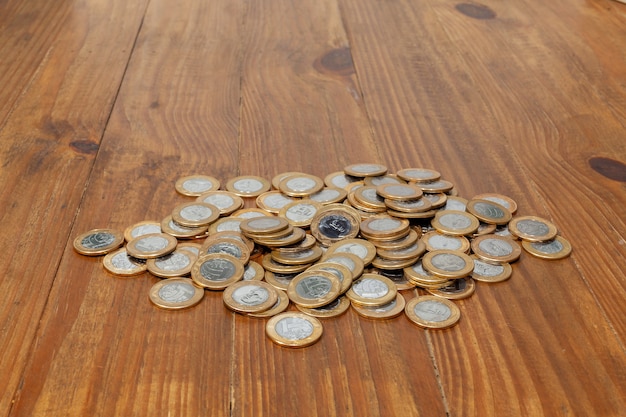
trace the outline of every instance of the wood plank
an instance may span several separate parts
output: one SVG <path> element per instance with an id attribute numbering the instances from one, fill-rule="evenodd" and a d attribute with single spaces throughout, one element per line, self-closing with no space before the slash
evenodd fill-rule
<path id="1" fill-rule="evenodd" d="M 58 13 L 35 2 L 20 5 L 19 12 L 9 14 L 16 20 L 14 27 L 3 32 L 4 40 L 34 30 L 26 45 L 23 37 L 3 44 L 3 57 L 23 60 L 21 67 L 15 62 L 4 61 L 2 80 L 6 92 L 14 85 L 21 98 L 18 103 L 12 94 L 3 95 L 3 105 L 11 106 L 11 115 L 6 120 L 0 132 L 0 152 L 2 156 L 0 200 L 3 236 L 8 244 L 0 263 L 0 289 L 8 301 L 0 311 L 0 348 L 3 353 L 0 362 L 0 415 L 8 415 L 22 380 L 22 373 L 63 252 L 97 149 L 143 13 L 141 4 L 105 4 L 97 11 L 90 7 L 78 8 L 70 15 L 66 6 L 58 6 Z M 122 19 L 114 35 L 108 26 L 109 18 Z M 32 70 L 24 77 L 11 72 Z M 99 48 L 97 56 L 92 53 Z"/>
<path id="2" fill-rule="evenodd" d="M 115 106 L 99 151 L 79 213 L 66 245 L 28 368 L 23 377 L 18 399 L 11 412 L 12 416 L 82 415 L 99 416 L 152 414 L 187 415 L 228 414 L 232 342 L 231 338 L 232 316 L 222 305 L 221 294 L 208 292 L 200 305 L 190 310 L 173 312 L 159 310 L 148 301 L 148 291 L 158 279 L 145 274 L 136 278 L 120 279 L 105 273 L 100 259 L 85 258 L 74 252 L 70 243 L 77 234 L 96 227 L 111 227 L 120 230 L 140 220 L 164 218 L 179 202 L 189 201 L 175 192 L 174 183 L 179 176 L 195 173 L 207 173 L 223 178 L 234 174 L 236 167 L 239 96 L 238 33 L 242 10 L 240 3 L 228 1 L 214 2 L 180 1 L 174 8 L 169 1 L 152 1 L 149 5 Z M 128 16 L 114 14 L 111 22 L 120 22 Z M 109 34 L 101 34 L 99 42 L 106 40 Z"/>
<path id="3" fill-rule="evenodd" d="M 460 303 L 465 318 L 455 331 L 430 333 L 450 415 L 616 415 L 623 407 L 624 382 L 619 370 L 624 368 L 624 345 L 616 334 L 617 318 L 623 314 L 623 258 L 615 259 L 621 244 L 600 230 L 615 230 L 617 236 L 622 235 L 623 206 L 613 195 L 609 206 L 600 210 L 601 200 L 616 188 L 611 182 L 595 180 L 596 203 L 584 206 L 590 201 L 587 175 L 592 175 L 588 167 L 577 170 L 568 166 L 577 148 L 555 134 L 554 122 L 577 112 L 562 103 L 577 81 L 565 72 L 553 72 L 555 67 L 567 65 L 568 45 L 576 43 L 568 38 L 560 41 L 552 37 L 554 20 L 532 15 L 513 5 L 488 2 L 492 7 L 483 11 L 496 10 L 493 21 L 465 16 L 449 1 L 429 3 L 427 7 L 410 2 L 355 2 L 347 0 L 340 2 L 367 108 L 379 137 L 381 149 L 395 149 L 389 158 L 399 163 L 437 167 L 456 184 L 464 197 L 490 191 L 511 195 L 520 205 L 520 214 L 536 214 L 552 218 L 576 249 L 569 260 L 550 263 L 525 256 L 514 267 L 514 277 L 508 282 L 494 286 L 480 285 L 475 296 Z M 581 107 L 595 108 L 593 128 L 604 132 L 598 145 L 617 154 L 616 160 L 624 159 L 617 133 L 621 117 L 592 93 L 578 99 Z M 588 287 L 592 275 L 611 287 L 600 295 Z M 568 136 L 584 138 L 587 133 L 579 124 L 568 128 Z M 528 33 L 525 46 L 534 45 L 534 50 L 509 46 Z M 555 56 L 548 53 L 548 46 L 555 41 L 564 53 Z M 588 245 L 590 237 L 608 250 L 608 254 Z M 602 272 L 600 276 L 588 269 L 595 264 Z M 531 69 L 533 63 L 543 68 L 543 74 Z M 413 138 L 398 144 L 397 137 Z M 577 95 L 567 97 L 576 102 Z"/>

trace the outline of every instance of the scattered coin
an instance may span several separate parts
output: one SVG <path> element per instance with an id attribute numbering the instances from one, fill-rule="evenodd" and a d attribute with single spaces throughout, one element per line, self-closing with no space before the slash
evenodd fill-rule
<path id="1" fill-rule="evenodd" d="M 314 308 L 309 308 L 296 304 L 296 308 L 301 312 L 310 316 L 321 318 L 328 318 L 340 316 L 340 315 L 345 313 L 350 307 L 350 302 L 348 298 L 344 296 L 341 296 L 330 303 L 320 307 Z"/>
<path id="2" fill-rule="evenodd" d="M 233 178 L 226 183 L 226 189 L 236 195 L 242 197 L 256 197 L 265 192 L 270 190 L 271 186 L 270 182 L 261 177 L 248 175 L 246 176 L 241 176 Z"/>
<path id="3" fill-rule="evenodd" d="M 398 316 L 404 312 L 406 303 L 404 297 L 398 293 L 395 299 L 388 303 L 377 307 L 367 307 L 356 304 L 352 304 L 352 308 L 361 316 L 372 319 L 390 319 Z"/>
<path id="4" fill-rule="evenodd" d="M 397 291 L 395 284 L 389 279 L 380 275 L 367 273 L 361 276 L 358 280 L 354 282 L 351 288 L 346 292 L 346 296 L 350 299 L 353 304 L 364 306 L 375 307 L 384 305 L 390 302 L 395 298 Z"/>
<path id="5" fill-rule="evenodd" d="M 150 291 L 149 296 L 150 301 L 158 307 L 163 309 L 176 310 L 192 307 L 200 302 L 204 295 L 204 291 L 194 285 L 190 279 L 186 278 L 173 278 L 160 281 L 154 284 Z"/>
<path id="6" fill-rule="evenodd" d="M 79 254 L 90 256 L 97 256 L 106 254 L 120 247 L 124 241 L 124 237 L 122 233 L 118 231 L 110 229 L 95 229 L 82 234 L 76 237 L 73 243 L 74 248 Z"/>
<path id="7" fill-rule="evenodd" d="M 198 256 L 187 250 L 176 250 L 168 254 L 157 258 L 148 259 L 146 265 L 149 272 L 158 277 L 164 278 L 181 277 L 190 273 L 193 265 Z"/>
<path id="8" fill-rule="evenodd" d="M 266 282 L 258 281 L 239 281 L 227 287 L 223 293 L 223 302 L 228 308 L 236 312 L 243 313 L 260 313 L 268 310 L 274 306 L 278 300 L 278 294 L 276 289 Z"/>
<path id="9" fill-rule="evenodd" d="M 148 234 L 153 233 L 162 233 L 160 222 L 154 221 L 141 221 L 125 229 L 124 233 L 124 237 L 127 242 L 139 236 Z"/>
<path id="10" fill-rule="evenodd" d="M 128 242 L 126 249 L 129 255 L 141 259 L 147 259 L 160 257 L 168 254 L 174 251 L 177 245 L 177 241 L 175 237 L 164 233 L 155 233 L 151 234 L 140 236 Z"/>
<path id="11" fill-rule="evenodd" d="M 507 224 L 512 218 L 511 212 L 505 207 L 493 201 L 472 199 L 468 202 L 466 208 L 467 211 L 475 216 L 481 221 L 485 223 L 500 225 Z"/>
<path id="12" fill-rule="evenodd" d="M 535 216 L 521 216 L 511 220 L 508 225 L 508 228 L 511 234 L 520 239 L 532 242 L 537 242 L 548 241 L 554 239 L 558 232 L 556 226 L 548 220 Z"/>
<path id="13" fill-rule="evenodd" d="M 536 242 L 522 241 L 522 246 L 526 251 L 532 255 L 543 259 L 554 260 L 565 258 L 571 253 L 572 249 L 571 244 L 567 240 L 560 236 L 557 236 L 553 239 L 548 241 Z"/>
<path id="14" fill-rule="evenodd" d="M 444 298 L 433 296 L 421 296 L 412 299 L 406 303 L 405 312 L 408 318 L 418 326 L 431 329 L 442 329 L 450 327 L 456 324 L 460 318 L 460 310 L 453 302 Z"/>
<path id="15" fill-rule="evenodd" d="M 322 324 L 314 317 L 309 316 L 303 313 L 293 312 L 284 312 L 273 317 L 266 323 L 266 334 L 273 342 L 279 345 L 292 348 L 297 348 L 309 346 L 316 342 L 321 338 L 323 331 Z"/>
<path id="16" fill-rule="evenodd" d="M 191 275 L 194 283 L 200 287 L 212 290 L 222 290 L 243 278 L 244 266 L 240 260 L 228 254 L 219 253 L 217 254 L 208 254 L 200 256 L 194 264 L 191 271 Z"/>
<path id="17" fill-rule="evenodd" d="M 215 178 L 210 176 L 200 175 L 193 175 L 187 176 L 181 178 L 176 181 L 175 186 L 176 191 L 183 195 L 196 197 L 206 192 L 219 189 L 221 183 Z"/>
<path id="18" fill-rule="evenodd" d="M 472 251 L 481 259 L 487 262 L 503 263 L 506 262 L 513 262 L 520 258 L 521 248 L 516 242 L 509 238 L 496 235 L 483 235 L 477 237 L 472 240 L 471 245 Z"/>
<path id="19" fill-rule="evenodd" d="M 103 262 L 104 267 L 110 272 L 119 276 L 134 276 L 142 273 L 147 270 L 146 262 L 132 257 L 128 255 L 125 248 L 120 248 L 112 252 L 110 252 L 104 257 Z"/>

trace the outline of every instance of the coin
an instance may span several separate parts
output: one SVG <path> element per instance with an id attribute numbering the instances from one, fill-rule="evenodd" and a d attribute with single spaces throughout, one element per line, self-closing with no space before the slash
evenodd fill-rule
<path id="1" fill-rule="evenodd" d="M 144 261 L 132 257 L 128 255 L 125 248 L 120 248 L 115 251 L 107 253 L 103 260 L 103 266 L 110 272 L 119 276 L 132 276 L 140 274 L 146 271 L 147 267 Z"/>
<path id="2" fill-rule="evenodd" d="M 346 266 L 335 262 L 320 262 L 313 265 L 306 270 L 311 271 L 320 270 L 329 272 L 335 275 L 339 280 L 341 284 L 340 290 L 340 294 L 344 294 L 350 287 L 353 281 L 353 274 L 350 269 Z"/>
<path id="3" fill-rule="evenodd" d="M 420 188 L 410 184 L 395 184 L 383 184 L 376 186 L 376 191 L 383 199 L 398 200 L 402 201 L 409 200 L 414 200 L 422 197 L 423 193 Z"/>
<path id="4" fill-rule="evenodd" d="M 296 308 L 301 312 L 307 315 L 319 318 L 327 318 L 336 317 L 346 312 L 350 306 L 350 302 L 348 298 L 342 295 L 330 303 L 320 307 L 314 308 L 309 308 L 296 304 Z"/>
<path id="5" fill-rule="evenodd" d="M 511 212 L 503 206 L 495 202 L 487 200 L 477 200 L 473 199 L 468 202 L 466 208 L 467 211 L 475 216 L 481 221 L 485 223 L 500 225 L 507 224 L 512 218 Z"/>
<path id="6" fill-rule="evenodd" d="M 279 188 L 280 182 L 285 178 L 292 175 L 298 175 L 302 174 L 303 175 L 308 175 L 302 172 L 294 171 L 292 172 L 284 172 L 274 176 L 271 181 L 271 182 L 273 189 L 278 190 Z"/>
<path id="7" fill-rule="evenodd" d="M 478 257 L 484 261 L 493 263 L 514 262 L 520 257 L 521 249 L 519 245 L 509 238 L 496 235 L 483 235 L 473 239 L 471 245 L 472 250 Z"/>
<path id="8" fill-rule="evenodd" d="M 510 264 L 505 262 L 503 263 L 490 263 L 482 261 L 477 255 L 473 255 L 471 256 L 474 261 L 474 269 L 471 275 L 474 280 L 484 282 L 495 283 L 504 281 L 510 278 L 512 273 L 512 268 Z"/>
<path id="9" fill-rule="evenodd" d="M 453 280 L 450 284 L 440 288 L 436 289 L 426 289 L 432 295 L 452 300 L 460 299 L 464 299 L 470 297 L 474 293 L 476 285 L 474 280 L 469 277 L 462 278 Z"/>
<path id="10" fill-rule="evenodd" d="M 355 190 L 352 195 L 353 197 L 359 205 L 362 205 L 366 208 L 378 210 L 385 210 L 387 207 L 385 203 L 384 198 L 377 193 L 377 187 L 371 186 L 364 186 Z M 347 197 L 350 198 L 350 193 Z"/>
<path id="11" fill-rule="evenodd" d="M 240 209 L 234 212 L 229 216 L 236 217 L 244 219 L 259 217 L 269 216 L 272 214 L 267 211 L 259 208 L 250 208 Z"/>
<path id="12" fill-rule="evenodd" d="M 194 286 L 191 280 L 187 278 L 173 278 L 157 282 L 153 285 L 150 291 L 149 296 L 150 301 L 158 307 L 164 309 L 175 310 L 187 308 L 191 307 L 199 303 L 202 299 L 204 295 L 204 291 L 198 287 Z"/>
<path id="13" fill-rule="evenodd" d="M 230 179 L 226 184 L 226 189 L 236 195 L 242 197 L 256 197 L 265 192 L 270 190 L 271 186 L 270 182 L 263 178 L 258 176 L 248 175 L 240 176 Z"/>
<path id="14" fill-rule="evenodd" d="M 294 202 L 288 204 L 281 209 L 278 215 L 288 220 L 293 226 L 304 227 L 310 226 L 313 218 L 322 205 L 312 200 L 307 199 Z"/>
<path id="15" fill-rule="evenodd" d="M 377 248 L 377 253 L 379 257 L 390 260 L 404 260 L 408 259 L 417 258 L 424 254 L 426 250 L 426 246 L 423 241 L 415 242 L 415 243 L 407 247 L 399 249 L 393 249 L 389 250 Z"/>
<path id="16" fill-rule="evenodd" d="M 315 193 L 310 195 L 308 198 L 321 204 L 325 205 L 327 204 L 338 203 L 344 200 L 347 196 L 347 192 L 345 189 L 336 187 L 327 187 Z"/>
<path id="17" fill-rule="evenodd" d="M 345 206 L 340 204 L 328 204 L 318 211 L 311 222 L 311 234 L 323 245 L 328 246 L 340 240 L 354 238 L 358 235 L 359 231 L 360 216 L 353 209 L 349 209 Z"/>
<path id="18" fill-rule="evenodd" d="M 104 255 L 120 247 L 124 241 L 124 237 L 122 233 L 116 230 L 110 229 L 94 229 L 76 237 L 73 243 L 74 249 L 79 253 L 83 255 L 92 256 Z"/>
<path id="19" fill-rule="evenodd" d="M 154 221 L 142 221 L 126 228 L 124 232 L 124 237 L 127 242 L 139 236 L 152 233 L 161 233 L 162 231 L 160 224 L 160 222 Z"/>
<path id="20" fill-rule="evenodd" d="M 407 168 L 401 170 L 397 172 L 398 177 L 402 178 L 406 181 L 421 182 L 430 182 L 435 181 L 440 179 L 441 175 L 439 172 L 431 169 L 419 168 Z"/>
<path id="21" fill-rule="evenodd" d="M 440 208 L 444 206 L 447 202 L 448 196 L 444 193 L 438 193 L 424 192 L 422 199 L 423 198 L 429 200 L 431 204 L 431 208 L 434 209 Z"/>
<path id="22" fill-rule="evenodd" d="M 154 233 L 151 234 L 140 236 L 128 242 L 126 249 L 129 255 L 141 259 L 148 259 L 163 256 L 174 251 L 177 245 L 177 240 L 173 236 L 163 233 Z"/>
<path id="23" fill-rule="evenodd" d="M 468 200 L 464 198 L 456 196 L 448 196 L 445 205 L 441 207 L 444 210 L 453 210 L 458 211 L 465 212 Z"/>
<path id="24" fill-rule="evenodd" d="M 180 277 L 189 274 L 193 264 L 196 260 L 198 256 L 187 250 L 175 250 L 175 251 L 163 256 L 156 258 L 148 259 L 146 265 L 149 272 L 158 277 L 165 278 Z"/>
<path id="25" fill-rule="evenodd" d="M 271 254 L 265 254 L 262 259 L 261 263 L 264 269 L 271 272 L 279 274 L 287 274 L 298 273 L 302 272 L 308 268 L 312 264 L 292 265 L 288 265 L 280 263 L 274 260 Z M 266 272 L 266 280 L 269 281 L 267 274 Z"/>
<path id="26" fill-rule="evenodd" d="M 457 323 L 460 318 L 460 311 L 456 305 L 451 301 L 444 298 L 433 296 L 421 296 L 412 299 L 406 303 L 405 312 L 408 318 L 414 323 L 421 327 L 432 329 L 442 329 L 450 327 Z"/>
<path id="27" fill-rule="evenodd" d="M 278 300 L 278 294 L 276 289 L 268 283 L 260 281 L 239 281 L 227 287 L 223 293 L 223 301 L 227 308 L 236 312 L 243 313 L 259 313 L 268 310 L 274 306 Z"/>
<path id="28" fill-rule="evenodd" d="M 251 281 L 249 280 L 258 281 L 263 280 L 265 275 L 265 271 L 261 265 L 254 261 L 249 261 L 246 265 L 244 269 L 243 280 L 246 281 Z"/>
<path id="29" fill-rule="evenodd" d="M 441 249 L 457 250 L 463 252 L 468 252 L 470 248 L 470 243 L 468 239 L 463 236 L 458 236 L 444 235 L 437 231 L 431 231 L 423 235 L 421 240 L 424 242 L 428 251 L 443 250 Z"/>
<path id="30" fill-rule="evenodd" d="M 208 229 L 209 236 L 215 235 L 219 233 L 228 231 L 241 233 L 240 225 L 245 219 L 241 218 L 227 217 L 222 217 L 217 220 L 210 225 Z"/>
<path id="31" fill-rule="evenodd" d="M 256 202 L 257 206 L 266 211 L 270 213 L 278 214 L 283 207 L 298 200 L 297 198 L 286 196 L 282 192 L 278 191 L 269 191 L 262 194 L 257 197 Z"/>
<path id="32" fill-rule="evenodd" d="M 303 229 L 296 227 L 290 226 L 286 230 L 288 233 L 282 236 L 274 237 L 254 237 L 255 241 L 261 245 L 266 246 L 272 248 L 294 245 L 302 241 L 306 237 L 306 233 Z"/>
<path id="33" fill-rule="evenodd" d="M 351 176 L 363 178 L 364 177 L 376 176 L 380 176 L 386 174 L 388 169 L 384 166 L 379 164 L 369 163 L 357 163 L 359 164 L 354 164 L 344 167 L 344 173 Z"/>
<path id="34" fill-rule="evenodd" d="M 395 299 L 385 305 L 374 307 L 361 306 L 357 304 L 352 304 L 352 308 L 361 316 L 372 319 L 388 319 L 396 317 L 403 313 L 405 308 L 406 303 L 404 297 L 398 293 Z"/>
<path id="35" fill-rule="evenodd" d="M 315 343 L 321 338 L 323 331 L 320 321 L 314 317 L 309 316 L 303 313 L 293 312 L 284 312 L 273 317 L 266 323 L 266 334 L 273 342 L 281 346 L 293 348 L 297 348 L 309 346 Z"/>
<path id="36" fill-rule="evenodd" d="M 249 252 L 253 251 L 255 246 L 254 241 L 248 238 L 239 231 L 235 231 L 225 230 L 227 231 L 217 232 L 210 235 L 201 246 L 205 248 L 213 241 L 223 239 L 225 238 L 230 239 L 234 239 L 244 244 L 248 248 Z M 204 251 L 207 249 L 201 249 Z"/>
<path id="37" fill-rule="evenodd" d="M 244 265 L 249 261 L 250 253 L 249 247 L 240 240 L 233 238 L 222 237 L 217 239 L 207 239 L 203 245 L 201 251 L 202 254 L 228 254 L 240 260 Z"/>
<path id="38" fill-rule="evenodd" d="M 533 216 L 521 216 L 515 218 L 510 221 L 508 227 L 511 234 L 520 239 L 533 242 L 549 241 L 555 238 L 558 232 L 556 226 L 549 221 L 539 217 Z"/>
<path id="39" fill-rule="evenodd" d="M 277 289 L 276 291 L 278 298 L 277 302 L 269 309 L 265 311 L 258 313 L 248 313 L 247 315 L 251 317 L 260 318 L 267 318 L 272 317 L 278 314 L 283 312 L 289 307 L 290 301 L 285 291 L 279 290 Z M 271 285 L 275 288 L 277 287 Z"/>
<path id="40" fill-rule="evenodd" d="M 381 205 L 375 206 L 370 204 L 364 203 L 357 199 L 354 192 L 349 192 L 347 195 L 347 199 L 343 203 L 352 207 L 359 212 L 361 218 L 365 218 L 369 217 L 373 213 L 381 213 L 385 211 L 385 208 Z"/>
<path id="41" fill-rule="evenodd" d="M 425 254 L 422 258 L 422 264 L 424 268 L 432 274 L 443 278 L 454 279 L 465 277 L 471 274 L 474 268 L 474 263 L 470 256 L 460 251 L 442 250 L 436 250 Z"/>
<path id="42" fill-rule="evenodd" d="M 413 264 L 403 269 L 403 271 L 407 279 L 412 282 L 421 287 L 429 287 L 433 286 L 438 288 L 443 285 L 447 285 L 448 279 L 439 277 L 432 274 L 423 267 L 421 258 Z"/>
<path id="43" fill-rule="evenodd" d="M 346 292 L 346 296 L 350 299 L 352 303 L 357 305 L 374 307 L 384 305 L 392 301 L 396 297 L 397 291 L 395 284 L 389 279 L 380 275 L 367 273 L 353 283 L 352 287 Z"/>
<path id="44" fill-rule="evenodd" d="M 572 248 L 570 242 L 560 236 L 556 236 L 553 240 L 541 242 L 536 242 L 522 241 L 522 246 L 527 252 L 536 257 L 543 258 L 541 259 L 555 260 L 564 258 L 570 255 Z"/>
<path id="45" fill-rule="evenodd" d="M 419 236 L 420 236 L 416 230 L 410 227 L 408 234 L 404 236 L 397 239 L 385 241 L 378 240 L 374 240 L 369 243 L 373 243 L 377 251 L 380 250 L 401 250 L 409 247 L 418 242 Z M 419 232 L 421 235 L 421 228 Z"/>
<path id="46" fill-rule="evenodd" d="M 183 195 L 196 197 L 206 192 L 219 189 L 221 183 L 215 178 L 210 176 L 200 175 L 192 175 L 179 178 L 175 184 L 176 191 Z"/>
<path id="47" fill-rule="evenodd" d="M 289 228 L 289 223 L 286 219 L 278 217 L 272 216 L 270 217 L 262 217 L 247 219 L 243 220 L 239 226 L 243 233 L 247 235 L 264 236 L 275 234 Z"/>
<path id="48" fill-rule="evenodd" d="M 416 284 L 405 276 L 403 269 L 387 269 L 369 268 L 371 269 L 367 272 L 381 275 L 391 280 L 395 285 L 397 290 L 409 290 L 415 288 Z"/>
<path id="49" fill-rule="evenodd" d="M 323 253 L 322 249 L 316 245 L 311 248 L 307 249 L 297 252 L 284 252 L 272 251 L 271 255 L 274 260 L 282 264 L 289 265 L 298 265 L 314 263 L 322 257 Z"/>
<path id="50" fill-rule="evenodd" d="M 177 250 L 186 250 L 197 256 L 201 255 L 200 254 L 202 245 L 198 243 L 188 242 L 177 243 Z"/>
<path id="51" fill-rule="evenodd" d="M 359 178 L 347 175 L 342 171 L 338 171 L 327 175 L 324 179 L 324 183 L 325 183 L 327 187 L 336 187 L 341 189 L 345 189 L 350 184 L 359 181 Z"/>
<path id="52" fill-rule="evenodd" d="M 475 237 L 488 234 L 494 234 L 497 230 L 498 226 L 494 224 L 480 223 L 478 229 L 472 235 L 472 237 Z"/>
<path id="53" fill-rule="evenodd" d="M 453 189 L 454 184 L 449 181 L 440 179 L 439 180 L 428 182 L 415 182 L 414 184 L 418 186 L 424 193 L 444 193 Z"/>
<path id="54" fill-rule="evenodd" d="M 244 206 L 244 202 L 241 197 L 231 192 L 215 190 L 204 193 L 197 197 L 196 201 L 199 202 L 208 203 L 218 208 L 220 216 L 226 216 L 240 209 Z"/>
<path id="55" fill-rule="evenodd" d="M 277 273 L 267 270 L 265 274 L 265 281 L 277 289 L 284 291 L 286 291 L 290 283 L 299 273 Z"/>
<path id="56" fill-rule="evenodd" d="M 294 303 L 301 306 L 309 308 L 316 308 L 327 304 L 333 301 L 340 295 L 341 283 L 335 274 L 322 270 L 307 270 L 294 278 L 290 283 L 287 289 L 287 293 L 290 300 Z"/>
<path id="57" fill-rule="evenodd" d="M 293 197 L 305 197 L 315 193 L 323 189 L 324 183 L 322 179 L 312 175 L 304 174 L 293 174 L 281 180 L 278 188 L 285 195 Z"/>
<path id="58" fill-rule="evenodd" d="M 179 205 L 175 207 L 171 214 L 173 220 L 180 225 L 190 227 L 194 227 L 208 225 L 214 222 L 219 217 L 220 213 L 219 209 L 215 206 L 211 204 L 202 202 L 190 202 Z"/>
<path id="59" fill-rule="evenodd" d="M 377 186 L 385 184 L 406 184 L 406 181 L 400 178 L 394 174 L 386 174 L 386 175 L 367 177 L 363 178 L 364 185 L 369 186 Z"/>
<path id="60" fill-rule="evenodd" d="M 209 228 L 205 225 L 206 226 L 189 227 L 180 225 L 173 220 L 171 215 L 167 215 L 161 222 L 160 227 L 163 233 L 166 233 L 174 237 L 182 239 L 186 239 L 195 238 L 204 234 Z"/>
<path id="61" fill-rule="evenodd" d="M 328 252 L 323 258 L 323 263 L 336 263 L 347 267 L 351 271 L 353 280 L 359 278 L 362 274 L 364 270 L 364 264 L 362 259 L 358 256 L 352 253 L 340 252 L 336 252 L 328 255 Z"/>
<path id="62" fill-rule="evenodd" d="M 335 243 L 329 247 L 324 258 L 327 259 L 331 254 L 348 253 L 358 256 L 362 260 L 364 265 L 369 265 L 376 255 L 376 247 L 369 241 L 362 239 L 344 239 Z"/>
<path id="63" fill-rule="evenodd" d="M 360 227 L 362 235 L 369 238 L 382 239 L 392 238 L 391 240 L 395 239 L 401 236 L 405 236 L 409 231 L 409 221 L 405 219 L 400 219 L 385 215 L 379 215 L 367 219 L 361 222 Z"/>
<path id="64" fill-rule="evenodd" d="M 480 199 L 481 200 L 486 200 L 494 202 L 499 204 L 507 209 L 511 214 L 515 214 L 517 210 L 517 204 L 514 200 L 507 196 L 501 194 L 493 193 L 483 193 L 473 197 L 472 200 Z"/>
<path id="65" fill-rule="evenodd" d="M 414 257 L 403 259 L 397 259 L 393 260 L 384 258 L 377 256 L 372 261 L 371 265 L 379 269 L 384 270 L 395 270 L 404 268 L 411 265 L 417 261 L 418 257 Z"/>
<path id="66" fill-rule="evenodd" d="M 220 253 L 218 254 L 207 254 L 200 256 L 194 264 L 191 271 L 191 275 L 194 283 L 199 286 L 211 290 L 222 290 L 234 283 L 242 279 L 244 270 L 244 265 L 239 259 L 227 254 Z"/>
<path id="67" fill-rule="evenodd" d="M 272 250 L 279 253 L 284 253 L 299 252 L 303 250 L 309 249 L 317 244 L 317 240 L 312 235 L 304 233 L 306 234 L 302 240 L 295 244 L 284 246 L 276 247 Z"/>
<path id="68" fill-rule="evenodd" d="M 426 198 L 417 198 L 419 199 L 405 200 L 397 200 L 385 199 L 384 202 L 386 206 L 394 211 L 409 213 L 422 213 L 431 210 L 432 204 L 430 200 Z"/>
<path id="69" fill-rule="evenodd" d="M 473 215 L 469 213 L 452 210 L 442 210 L 437 212 L 434 218 L 431 222 L 431 225 L 438 231 L 444 234 L 459 236 L 474 234 L 477 230 L 480 224 L 479 220 Z"/>

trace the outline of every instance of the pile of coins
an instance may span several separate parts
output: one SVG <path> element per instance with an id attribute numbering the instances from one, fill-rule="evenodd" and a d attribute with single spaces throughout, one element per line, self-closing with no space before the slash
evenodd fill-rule
<path id="1" fill-rule="evenodd" d="M 211 176 L 195 175 L 181 178 L 174 184 L 178 193 L 193 199 L 177 206 L 161 221 L 144 221 L 128 227 L 123 233 L 108 229 L 95 229 L 76 237 L 74 247 L 78 253 L 91 256 L 104 255 L 103 266 L 114 275 L 133 276 L 148 272 L 162 279 L 152 287 L 148 299 L 162 309 L 183 309 L 199 304 L 206 290 L 223 291 L 223 304 L 232 311 L 253 317 L 268 318 L 266 334 L 274 343 L 289 347 L 304 347 L 316 342 L 322 335 L 321 318 L 340 316 L 351 307 L 361 316 L 373 319 L 389 319 L 403 314 L 422 328 L 439 329 L 451 327 L 460 320 L 460 310 L 452 300 L 470 297 L 476 289 L 475 281 L 502 282 L 512 275 L 511 263 L 518 260 L 523 249 L 533 256 L 546 259 L 560 259 L 569 255 L 571 247 L 550 221 L 534 216 L 514 216 L 518 205 L 510 198 L 500 194 L 481 194 L 469 200 L 459 197 L 452 182 L 442 179 L 440 173 L 432 169 L 408 168 L 389 175 L 387 167 L 379 164 L 360 163 L 348 166 L 323 178 L 298 172 L 281 173 L 270 181 L 256 176 L 239 176 L 228 181 L 222 191 L 220 181 Z M 400 291 L 420 288 L 429 293 L 406 301 Z M 244 208 L 246 201 L 256 203 L 254 207 Z"/>

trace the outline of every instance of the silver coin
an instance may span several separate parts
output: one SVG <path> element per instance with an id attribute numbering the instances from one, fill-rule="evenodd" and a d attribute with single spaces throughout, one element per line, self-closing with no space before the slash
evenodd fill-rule
<path id="1" fill-rule="evenodd" d="M 106 232 L 97 232 L 87 236 L 81 240 L 81 245 L 88 249 L 100 249 L 108 246 L 112 244 L 116 239 L 114 235 Z"/>
<path id="2" fill-rule="evenodd" d="M 321 276 L 314 275 L 304 279 L 297 283 L 295 287 L 296 293 L 300 296 L 304 298 L 313 300 L 314 299 L 322 298 L 328 294 L 332 287 L 332 282 L 328 279 Z"/>
<path id="3" fill-rule="evenodd" d="M 434 266 L 439 269 L 452 272 L 461 270 L 466 267 L 466 262 L 460 257 L 453 254 L 444 253 L 442 254 L 438 254 L 432 257 L 431 261 Z"/>
<path id="4" fill-rule="evenodd" d="M 255 306 L 261 304 L 265 302 L 269 299 L 270 295 L 267 289 L 257 285 L 252 284 L 243 286 L 235 290 L 232 294 L 232 299 L 236 301 L 237 303 L 248 306 Z"/>
<path id="5" fill-rule="evenodd" d="M 498 256 L 498 257 L 510 255 L 514 250 L 512 245 L 502 240 L 496 239 L 484 239 L 479 243 L 478 247 L 483 251 L 490 255 Z"/>
<path id="6" fill-rule="evenodd" d="M 362 298 L 366 298 L 373 299 L 380 298 L 386 295 L 389 291 L 387 285 L 379 280 L 368 278 L 363 278 L 355 283 L 352 287 L 353 292 Z"/>
<path id="7" fill-rule="evenodd" d="M 442 322 L 446 320 L 451 317 L 452 313 L 449 307 L 442 303 L 432 300 L 425 300 L 427 301 L 420 302 L 416 304 L 413 310 L 416 316 L 417 316 L 423 320 L 434 322 Z"/>
<path id="8" fill-rule="evenodd" d="M 182 303 L 190 300 L 194 295 L 196 290 L 194 286 L 190 283 L 172 282 L 174 283 L 165 284 L 158 292 L 158 296 L 164 301 L 171 303 Z"/>
<path id="9" fill-rule="evenodd" d="M 211 204 L 221 210 L 226 209 L 231 207 L 235 204 L 235 200 L 231 196 L 224 194 L 215 194 L 204 197 L 201 201 L 207 203 Z"/>
<path id="10" fill-rule="evenodd" d="M 313 335 L 314 326 L 307 320 L 296 317 L 287 317 L 278 321 L 275 326 L 276 333 L 287 340 L 301 340 Z"/>
<path id="11" fill-rule="evenodd" d="M 206 279 L 212 281 L 224 281 L 230 278 L 234 275 L 236 269 L 233 263 L 225 259 L 214 259 L 203 262 L 199 270 L 200 274 Z"/>

